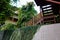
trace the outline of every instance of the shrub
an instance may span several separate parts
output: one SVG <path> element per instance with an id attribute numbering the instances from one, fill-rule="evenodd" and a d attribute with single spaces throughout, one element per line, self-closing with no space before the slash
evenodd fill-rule
<path id="1" fill-rule="evenodd" d="M 14 31 L 9 40 L 32 40 L 33 36 L 37 30 L 38 27 L 41 27 L 39 26 L 30 26 L 28 27 L 21 28 L 19 29 Z"/>

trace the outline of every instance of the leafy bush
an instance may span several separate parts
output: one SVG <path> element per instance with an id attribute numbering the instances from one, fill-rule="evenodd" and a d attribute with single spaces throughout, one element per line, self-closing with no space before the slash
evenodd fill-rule
<path id="1" fill-rule="evenodd" d="M 13 24 L 9 24 L 11 23 L 4 25 L 0 28 L 0 30 L 15 30 L 16 28 L 17 27 Z"/>
<path id="2" fill-rule="evenodd" d="M 38 27 L 39 28 L 41 26 L 28 26 L 30 27 L 26 27 L 15 30 L 11 36 L 9 40 L 32 40 L 34 34 L 36 33 Z"/>
<path id="3" fill-rule="evenodd" d="M 29 21 L 29 20 L 33 18 L 33 16 L 36 16 L 37 14 L 37 12 L 34 8 L 34 3 L 33 2 L 29 2 L 29 3 L 26 4 L 28 5 L 23 5 L 21 9 L 19 11 L 18 15 L 18 19 L 17 26 L 20 27 L 25 26 L 25 23 Z"/>
<path id="4" fill-rule="evenodd" d="M 10 24 L 2 25 L 4 26 L 0 27 L 0 30 L 4 31 L 3 37 L 2 40 L 9 40 L 10 37 L 13 32 L 16 28 L 17 27 L 13 24 L 9 23 Z"/>
<path id="5" fill-rule="evenodd" d="M 4 34 L 3 35 L 2 40 L 9 40 L 10 37 L 14 30 L 4 30 Z"/>

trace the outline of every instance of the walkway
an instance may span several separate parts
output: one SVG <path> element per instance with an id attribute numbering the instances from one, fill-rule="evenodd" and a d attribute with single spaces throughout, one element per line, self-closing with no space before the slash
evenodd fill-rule
<path id="1" fill-rule="evenodd" d="M 39 28 L 39 29 L 35 35 L 34 36 L 33 40 L 60 40 L 60 23 L 56 24 L 46 25 L 41 26 L 41 28 Z"/>

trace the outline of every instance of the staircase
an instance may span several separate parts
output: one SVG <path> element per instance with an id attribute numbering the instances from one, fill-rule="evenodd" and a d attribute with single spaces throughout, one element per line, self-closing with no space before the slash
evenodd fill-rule
<path id="1" fill-rule="evenodd" d="M 56 23 L 56 15 L 53 14 L 52 6 L 50 5 L 44 5 L 46 6 L 42 6 L 42 12 L 37 15 L 37 16 L 32 18 L 31 20 L 26 23 L 26 25 L 31 26 L 31 25 L 44 24 L 52 24 Z"/>
<path id="2" fill-rule="evenodd" d="M 53 13 L 52 6 L 50 5 L 44 5 L 46 6 L 42 6 L 43 18 L 43 24 L 47 24 L 56 23 L 55 17 L 56 19 L 56 17 Z"/>

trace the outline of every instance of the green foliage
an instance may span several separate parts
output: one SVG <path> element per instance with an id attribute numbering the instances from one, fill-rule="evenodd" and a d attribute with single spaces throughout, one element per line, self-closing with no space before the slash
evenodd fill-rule
<path id="1" fill-rule="evenodd" d="M 18 0 L 13 0 L 13 2 L 17 3 Z"/>
<path id="2" fill-rule="evenodd" d="M 31 26 L 18 29 L 14 31 L 10 38 L 10 40 L 32 40 L 34 34 L 36 33 L 37 29 L 37 28 L 41 27 L 37 25 L 38 26 Z"/>
<path id="3" fill-rule="evenodd" d="M 9 40 L 11 35 L 12 35 L 12 34 L 14 30 L 4 30 L 4 32 L 2 40 Z"/>
<path id="4" fill-rule="evenodd" d="M 21 39 L 21 40 L 30 40 L 32 38 L 32 36 L 36 32 L 37 27 L 33 28 L 33 27 L 26 27 L 26 28 L 22 28 L 16 31 L 14 31 L 14 32 L 10 30 L 15 30 L 16 28 L 18 28 L 18 27 L 24 27 L 25 26 L 25 22 L 29 21 L 33 16 L 35 16 L 37 12 L 36 12 L 36 10 L 34 9 L 34 5 L 33 2 L 31 2 L 26 5 L 23 6 L 23 5 L 21 9 L 18 9 L 17 7 L 14 7 L 10 5 L 10 0 L 1 0 L 1 2 L 0 2 L 1 4 L 0 4 L 0 8 L 1 10 L 0 10 L 0 23 L 4 23 L 7 18 L 9 18 L 11 15 L 13 15 L 14 11 L 18 10 L 19 11 L 19 14 L 18 14 L 18 22 L 17 22 L 17 25 L 14 25 L 14 24 L 6 24 L 1 27 L 0 27 L 0 30 L 5 30 L 5 32 L 4 32 L 3 40 L 9 40 L 9 38 L 10 38 L 10 40 L 20 40 Z M 31 36 L 29 39 L 25 39 L 25 38 L 27 38 L 27 37 Z M 17 0 L 13 0 L 15 3 Z M 30 35 L 31 32 L 33 33 Z M 20 30 L 21 30 L 21 33 L 20 33 Z M 13 35 L 11 36 L 11 34 Z M 12 37 L 10 38 L 10 36 Z M 16 26 L 18 26 L 16 27 Z M 24 34 L 24 33 L 26 33 Z M 34 30 L 34 31 L 33 30 Z M 13 34 L 12 34 L 13 33 Z M 22 34 L 22 35 L 21 34 Z M 21 35 L 21 36 L 20 35 Z M 26 35 L 27 35 L 27 36 Z M 23 36 L 24 36 L 24 37 Z M 22 37 L 23 37 L 23 38 Z M 24 38 L 24 39 L 23 39 Z"/>
<path id="5" fill-rule="evenodd" d="M 11 7 L 10 6 L 9 4 L 10 0 L 0 0 L 0 23 L 4 22 L 7 15 L 6 15 L 9 9 L 7 9 Z"/>
<path id="6" fill-rule="evenodd" d="M 29 3 L 26 4 L 28 5 L 23 5 L 21 9 L 19 10 L 18 19 L 17 25 L 18 27 L 25 26 L 25 22 L 26 22 L 33 18 L 34 15 L 35 17 L 37 13 L 35 9 L 34 8 L 34 3 L 33 2 L 29 2 Z"/>
<path id="7" fill-rule="evenodd" d="M 12 10 L 11 12 L 12 5 L 10 5 L 11 0 L 0 0 L 0 23 L 1 25 L 4 21 L 5 23 L 5 20 L 11 16 Z M 13 0 L 15 2 L 18 0 Z"/>
<path id="8" fill-rule="evenodd" d="M 3 25 L 0 30 L 15 30 L 16 28 L 17 27 L 13 24 L 5 24 L 7 25 Z"/>
<path id="9" fill-rule="evenodd" d="M 11 10 L 16 11 L 20 8 L 15 7 L 17 6 L 13 6 L 12 5 Z"/>

